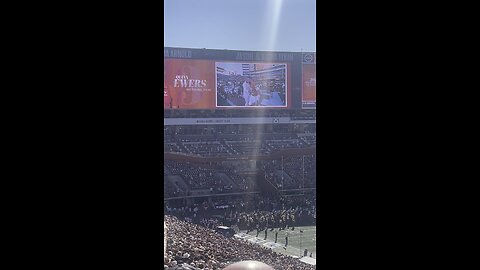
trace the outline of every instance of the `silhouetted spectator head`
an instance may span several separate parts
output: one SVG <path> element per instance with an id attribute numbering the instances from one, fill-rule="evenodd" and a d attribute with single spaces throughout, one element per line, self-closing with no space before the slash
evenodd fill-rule
<path id="1" fill-rule="evenodd" d="M 264 263 L 256 261 L 244 261 L 235 263 L 233 263 L 222 270 L 274 270 L 274 268 Z"/>

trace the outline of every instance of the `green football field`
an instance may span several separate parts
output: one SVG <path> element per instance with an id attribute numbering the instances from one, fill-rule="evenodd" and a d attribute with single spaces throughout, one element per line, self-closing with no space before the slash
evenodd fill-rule
<path id="1" fill-rule="evenodd" d="M 273 248 L 273 250 L 279 253 L 301 257 L 303 257 L 304 251 L 306 249 L 308 249 L 308 257 L 312 251 L 312 257 L 316 258 L 316 226 L 306 226 L 304 227 L 295 227 L 295 230 L 293 231 L 289 229 L 288 246 L 284 250 L 285 244 L 285 230 L 279 231 L 278 235 L 277 244 L 282 245 L 277 247 Z M 267 239 L 266 241 L 271 242 L 275 242 L 275 231 L 268 230 Z M 263 230 L 259 234 L 257 238 L 263 240 L 265 235 Z M 249 236 L 256 237 L 256 231 L 247 233 Z M 246 233 L 246 231 L 242 229 L 241 233 Z M 299 233 L 301 229 L 304 233 Z"/>

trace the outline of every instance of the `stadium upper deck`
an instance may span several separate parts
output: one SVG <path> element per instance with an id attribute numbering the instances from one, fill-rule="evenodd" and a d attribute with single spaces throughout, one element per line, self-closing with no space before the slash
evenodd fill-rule
<path id="1" fill-rule="evenodd" d="M 175 48 L 166 48 L 164 50 L 164 147 L 165 151 L 164 176 L 165 198 L 210 196 L 224 194 L 266 191 L 275 191 L 315 188 L 316 106 L 316 53 L 284 52 L 260 52 Z"/>

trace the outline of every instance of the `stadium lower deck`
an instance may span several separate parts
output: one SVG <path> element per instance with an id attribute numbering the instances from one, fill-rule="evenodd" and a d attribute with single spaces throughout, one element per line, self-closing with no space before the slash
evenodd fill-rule
<path id="1" fill-rule="evenodd" d="M 256 260 L 269 264 L 277 270 L 315 270 L 316 254 L 316 121 L 314 109 L 307 112 L 302 110 L 290 111 L 277 110 L 257 112 L 241 111 L 170 111 L 164 129 L 164 195 L 166 224 L 174 227 L 167 228 L 166 234 L 170 242 L 167 246 L 165 265 L 185 263 L 196 269 L 220 270 L 230 263 L 242 260 Z M 213 123 L 222 117 L 236 120 L 239 124 L 176 124 L 180 122 L 195 123 L 201 115 Z M 229 238 L 214 232 L 218 225 L 235 228 L 236 234 Z M 276 119 L 287 119 L 285 123 L 271 123 Z M 285 232 L 288 232 L 288 245 L 286 245 Z M 275 244 L 275 231 L 279 232 Z M 266 239 L 264 227 L 268 227 Z M 292 223 L 296 228 L 291 230 Z"/>
<path id="2" fill-rule="evenodd" d="M 192 223 L 188 218 L 184 221 L 175 217 L 165 216 L 166 224 L 166 235 L 167 243 L 165 261 L 166 266 L 184 265 L 190 267 L 187 269 L 200 269 L 219 270 L 232 263 L 244 260 L 254 260 L 266 263 L 277 269 L 292 270 L 314 270 L 316 263 L 316 226 L 303 226 L 297 227 L 293 230 L 287 229 L 289 236 L 287 246 L 284 237 L 278 237 L 276 244 L 273 233 L 267 234 L 266 240 L 262 231 L 262 237 L 256 237 L 256 232 L 239 231 L 232 237 L 226 237 L 212 229 Z M 282 230 L 282 236 L 286 230 Z M 306 254 L 304 249 L 308 250 Z"/>

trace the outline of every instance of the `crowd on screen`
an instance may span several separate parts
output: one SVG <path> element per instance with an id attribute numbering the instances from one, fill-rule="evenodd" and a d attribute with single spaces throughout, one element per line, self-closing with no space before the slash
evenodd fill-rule
<path id="1" fill-rule="evenodd" d="M 264 78 L 260 78 L 256 80 L 251 78 L 237 75 L 225 75 L 219 74 L 217 78 L 217 97 L 230 102 L 229 104 L 219 104 L 217 105 L 244 106 L 260 106 L 264 98 L 268 98 L 273 92 L 277 92 L 284 105 L 285 103 L 285 83 L 279 80 Z"/>
<path id="2" fill-rule="evenodd" d="M 227 79 L 225 75 L 219 75 L 217 79 L 217 98 L 221 98 L 226 101 L 230 101 L 235 106 L 248 106 L 250 101 L 250 96 L 252 93 L 253 89 L 256 89 L 252 82 L 241 76 L 237 76 Z M 218 104 L 221 105 L 229 105 L 227 104 Z M 258 92 L 254 95 L 258 96 Z"/>

